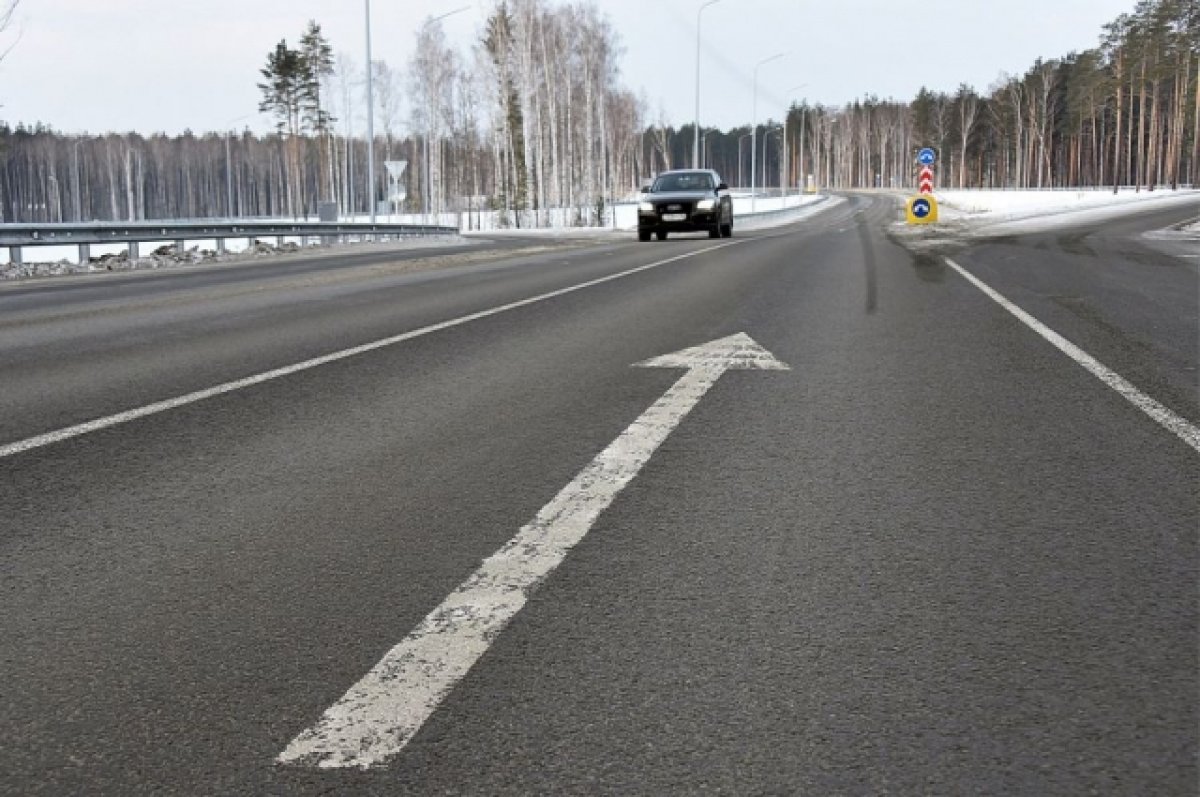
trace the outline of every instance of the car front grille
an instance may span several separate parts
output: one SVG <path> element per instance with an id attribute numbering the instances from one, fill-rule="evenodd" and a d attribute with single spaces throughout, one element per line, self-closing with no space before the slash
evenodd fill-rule
<path id="1" fill-rule="evenodd" d="M 668 202 L 657 204 L 656 208 L 659 215 L 671 213 L 684 213 L 690 216 L 693 210 L 693 203 L 689 202 Z"/>

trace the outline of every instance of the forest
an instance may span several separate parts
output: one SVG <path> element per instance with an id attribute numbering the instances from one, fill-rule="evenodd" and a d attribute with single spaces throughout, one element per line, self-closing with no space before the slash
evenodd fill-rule
<path id="1" fill-rule="evenodd" d="M 373 61 L 375 185 L 367 187 L 367 141 L 363 127 L 365 70 L 346 54 L 334 55 L 316 20 L 301 33 L 294 48 L 285 40 L 264 57 L 261 110 L 277 122 L 270 135 L 235 130 L 166 136 L 141 134 L 67 135 L 40 124 L 0 122 L 0 222 L 55 222 L 238 217 L 314 217 L 320 202 L 335 202 L 341 215 L 367 213 L 370 198 L 398 213 L 437 215 L 487 209 L 499 211 L 506 225 L 546 225 L 551 208 L 570 208 L 574 224 L 603 224 L 607 205 L 628 200 L 654 172 L 691 165 L 694 126 L 651 120 L 644 101 L 620 82 L 620 37 L 592 0 L 563 5 L 544 0 L 498 0 L 471 52 L 455 51 L 434 23 L 419 29 L 411 61 L 401 69 Z M 797 191 L 809 178 L 822 189 L 907 188 L 915 185 L 914 152 L 926 145 L 939 151 L 939 186 L 962 188 L 1174 187 L 1197 184 L 1200 168 L 1200 0 L 1140 0 L 1132 11 L 1103 27 L 1095 48 L 1033 63 L 1023 75 L 1003 75 L 983 92 L 963 83 L 952 94 L 923 89 L 909 102 L 865 96 L 839 107 L 793 103 L 784 118 L 727 130 L 703 128 L 702 165 L 717 169 L 731 184 L 750 186 L 750 135 L 761 155 L 756 186 Z M 391 196 L 382 162 L 408 161 L 404 195 Z"/>

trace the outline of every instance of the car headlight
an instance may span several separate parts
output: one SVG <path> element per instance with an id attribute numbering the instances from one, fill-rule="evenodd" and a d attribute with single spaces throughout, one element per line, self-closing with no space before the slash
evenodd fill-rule
<path id="1" fill-rule="evenodd" d="M 655 208 L 652 202 L 643 201 L 639 203 L 639 212 L 654 212 Z"/>
<path id="2" fill-rule="evenodd" d="M 710 211 L 716 208 L 717 203 L 717 199 L 705 199 L 698 202 L 695 208 L 700 211 Z"/>

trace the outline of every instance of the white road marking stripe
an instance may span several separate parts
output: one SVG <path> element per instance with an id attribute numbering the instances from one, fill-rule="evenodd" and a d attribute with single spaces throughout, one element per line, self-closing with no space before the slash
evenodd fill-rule
<path id="1" fill-rule="evenodd" d="M 0 459 L 19 453 L 118 425 L 248 387 L 450 328 L 619 279 L 674 262 L 745 242 L 750 238 L 726 242 L 589 281 L 425 327 L 405 333 L 307 360 L 294 364 L 122 412 L 0 446 Z"/>
<path id="2" fill-rule="evenodd" d="M 949 258 L 945 258 L 948 265 L 1001 306 L 1061 351 L 1198 452 L 1200 452 L 1200 429 L 1141 391 L 1121 376 L 1023 310 Z"/>
<path id="3" fill-rule="evenodd" d="M 278 757 L 277 762 L 307 764 L 327 768 L 375 766 L 402 749 L 524 605 L 535 587 L 555 569 L 656 450 L 727 369 L 788 370 L 785 366 L 743 333 L 640 364 L 645 367 L 687 367 L 689 371 L 603 451 L 503 547 L 489 558 L 321 717 L 317 723 L 297 736 Z"/>

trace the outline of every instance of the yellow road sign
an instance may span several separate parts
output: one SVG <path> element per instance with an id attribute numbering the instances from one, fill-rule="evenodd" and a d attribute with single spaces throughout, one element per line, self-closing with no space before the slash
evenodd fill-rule
<path id="1" fill-rule="evenodd" d="M 929 195 L 913 196 L 907 203 L 906 207 L 907 223 L 912 224 L 925 224 L 936 223 L 938 219 L 938 208 L 936 199 Z"/>

